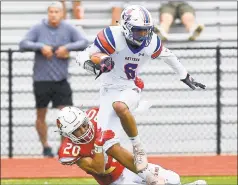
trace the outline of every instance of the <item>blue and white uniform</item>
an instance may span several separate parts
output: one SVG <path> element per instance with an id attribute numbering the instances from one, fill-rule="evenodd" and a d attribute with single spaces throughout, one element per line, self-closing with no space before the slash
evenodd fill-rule
<path id="1" fill-rule="evenodd" d="M 157 35 L 153 34 L 150 44 L 146 47 L 145 47 L 144 43 L 136 49 L 127 44 L 126 40 L 123 34 L 121 26 L 112 26 L 104 29 L 98 33 L 95 39 L 93 44 L 89 46 L 86 50 L 79 53 L 77 57 L 77 62 L 79 62 L 83 65 L 85 61 L 90 59 L 90 55 L 98 52 L 102 52 L 106 53 L 111 56 L 113 61 L 115 62 L 115 66 L 110 72 L 102 74 L 99 79 L 101 80 L 100 99 L 100 110 L 98 116 L 98 122 L 102 129 L 112 129 L 115 133 L 119 135 L 119 130 L 122 129 L 121 126 L 120 121 L 114 110 L 113 111 L 112 103 L 116 101 L 120 101 L 125 103 L 132 112 L 138 107 L 140 99 L 140 92 L 134 83 L 134 78 L 138 75 L 145 64 L 149 61 L 157 58 L 158 57 L 162 57 L 165 62 L 170 65 L 179 76 L 179 79 L 184 79 L 187 74 L 186 70 L 182 65 L 174 54 L 168 49 L 163 46 L 162 45 L 161 41 Z"/>

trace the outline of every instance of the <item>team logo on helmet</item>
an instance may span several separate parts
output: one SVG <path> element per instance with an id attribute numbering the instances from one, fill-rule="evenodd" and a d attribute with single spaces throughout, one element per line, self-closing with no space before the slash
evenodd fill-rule
<path id="1" fill-rule="evenodd" d="M 125 11 L 122 17 L 125 21 L 130 21 L 131 19 L 131 15 L 132 17 L 131 13 L 133 10 L 134 9 L 129 9 Z"/>
<path id="2" fill-rule="evenodd" d="M 61 130 L 62 126 L 63 126 L 59 120 L 58 118 L 56 123 L 58 128 Z"/>

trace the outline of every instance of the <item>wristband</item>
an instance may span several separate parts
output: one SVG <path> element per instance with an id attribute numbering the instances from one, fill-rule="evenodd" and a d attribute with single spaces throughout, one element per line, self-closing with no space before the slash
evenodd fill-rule
<path id="1" fill-rule="evenodd" d="M 94 149 L 95 153 L 102 153 L 103 151 L 103 146 L 100 146 L 94 145 Z"/>

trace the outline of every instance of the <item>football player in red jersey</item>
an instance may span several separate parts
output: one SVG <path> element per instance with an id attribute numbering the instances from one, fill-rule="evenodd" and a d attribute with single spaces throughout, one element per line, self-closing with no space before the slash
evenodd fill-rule
<path id="1" fill-rule="evenodd" d="M 135 168 L 133 155 L 125 149 L 119 145 L 118 139 L 114 138 L 115 134 L 112 130 L 107 130 L 101 131 L 97 124 L 97 114 L 99 110 L 98 108 L 89 109 L 86 113 L 76 107 L 66 107 L 61 109 L 57 120 L 57 124 L 60 134 L 66 137 L 60 147 L 58 154 L 60 162 L 65 165 L 71 165 L 76 164 L 87 173 L 91 174 L 100 185 L 115 185 L 130 184 L 165 185 L 169 184 L 178 185 L 180 184 L 180 179 L 179 175 L 172 171 L 166 170 L 160 166 L 149 163 L 147 168 L 138 173 Z"/>

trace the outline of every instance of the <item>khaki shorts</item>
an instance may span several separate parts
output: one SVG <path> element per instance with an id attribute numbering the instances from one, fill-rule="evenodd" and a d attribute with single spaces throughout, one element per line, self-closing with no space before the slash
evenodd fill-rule
<path id="1" fill-rule="evenodd" d="M 190 6 L 190 5 L 185 2 L 170 2 L 166 4 L 162 4 L 159 10 L 160 16 L 163 13 L 168 13 L 172 15 L 175 21 L 176 17 L 177 18 L 181 19 L 181 16 L 185 13 L 189 12 L 193 14 L 195 17 L 195 12 L 193 8 L 193 7 Z"/>

